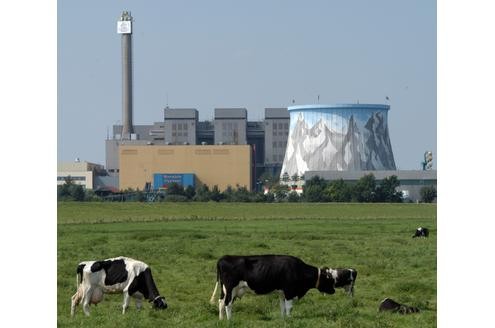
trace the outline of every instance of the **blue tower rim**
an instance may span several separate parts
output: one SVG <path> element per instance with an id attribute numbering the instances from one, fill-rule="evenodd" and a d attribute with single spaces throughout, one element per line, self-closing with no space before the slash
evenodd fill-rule
<path id="1" fill-rule="evenodd" d="M 382 104 L 333 104 L 329 105 L 319 104 L 314 104 L 312 105 L 303 105 L 289 106 L 287 111 L 300 111 L 304 110 L 327 109 L 363 109 L 384 110 L 389 110 L 391 106 Z"/>

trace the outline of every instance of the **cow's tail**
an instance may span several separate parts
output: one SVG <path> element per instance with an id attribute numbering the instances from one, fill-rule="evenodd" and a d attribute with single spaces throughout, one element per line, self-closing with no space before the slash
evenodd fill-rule
<path id="1" fill-rule="evenodd" d="M 76 289 L 78 289 L 80 284 L 82 283 L 82 278 L 83 270 L 85 266 L 85 264 L 79 264 L 76 271 Z"/>
<path id="2" fill-rule="evenodd" d="M 210 299 L 210 303 L 213 304 L 215 304 L 215 297 L 220 280 L 219 277 L 219 272 L 218 263 L 217 266 L 217 273 L 216 282 L 212 295 Z"/>

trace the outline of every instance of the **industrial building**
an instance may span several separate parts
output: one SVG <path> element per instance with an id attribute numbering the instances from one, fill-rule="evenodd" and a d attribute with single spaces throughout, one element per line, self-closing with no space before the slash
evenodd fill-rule
<path id="1" fill-rule="evenodd" d="M 264 172 L 274 175 L 280 174 L 289 130 L 289 115 L 286 108 L 265 108 L 265 121 L 247 121 L 247 108 L 215 108 L 213 121 L 198 121 L 198 110 L 191 108 L 164 108 L 164 122 L 156 122 L 151 125 L 134 125 L 132 139 L 122 137 L 123 125 L 113 125 L 112 134 L 105 139 L 106 157 L 106 168 L 110 175 L 116 176 L 120 173 L 119 154 L 119 145 L 161 145 L 165 146 L 180 145 L 250 145 L 253 153 L 252 160 L 252 182 Z M 118 187 L 122 189 L 122 185 Z"/>
<path id="2" fill-rule="evenodd" d="M 205 184 L 211 188 L 216 184 L 220 190 L 224 190 L 229 186 L 233 187 L 240 186 L 251 190 L 251 147 L 247 145 L 153 145 L 121 144 L 119 148 L 120 175 L 119 173 L 120 189 L 130 188 L 143 190 L 145 186 L 154 184 L 157 175 L 184 174 L 194 174 L 194 184 Z"/>
<path id="3" fill-rule="evenodd" d="M 388 105 L 370 104 L 343 104 L 341 105 L 316 105 L 292 106 L 288 108 L 290 115 L 290 130 L 282 170 L 282 174 L 286 173 L 290 176 L 297 175 L 301 176 L 307 171 L 347 171 L 380 170 L 396 170 L 388 130 L 387 119 Z"/>
<path id="4" fill-rule="evenodd" d="M 86 189 L 95 189 L 98 183 L 98 177 L 106 174 L 103 165 L 82 161 L 77 159 L 73 162 L 61 162 L 57 164 L 57 185 L 61 185 L 65 183 L 66 179 L 69 177 L 75 184 L 82 185 Z"/>

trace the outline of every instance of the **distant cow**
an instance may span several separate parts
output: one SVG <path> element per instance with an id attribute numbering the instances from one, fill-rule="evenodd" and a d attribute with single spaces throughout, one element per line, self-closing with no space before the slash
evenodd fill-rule
<path id="1" fill-rule="evenodd" d="M 306 264 L 300 259 L 292 256 L 282 255 L 236 256 L 225 255 L 217 261 L 217 281 L 210 302 L 214 305 L 214 299 L 219 283 L 221 288 L 219 303 L 219 320 L 223 319 L 224 310 L 229 321 L 232 315 L 232 306 L 234 299 L 242 297 L 245 292 L 252 291 L 257 294 L 267 294 L 277 290 L 280 296 L 280 306 L 282 318 L 285 315 L 290 316 L 293 301 L 302 298 L 309 289 L 315 288 L 322 292 L 333 295 L 338 284 L 339 271 L 330 269 L 326 267 L 319 268 Z M 348 279 L 342 285 L 348 286 Z"/>
<path id="2" fill-rule="evenodd" d="M 160 295 L 153 279 L 150 268 L 145 263 L 130 258 L 121 257 L 97 261 L 86 261 L 79 264 L 76 271 L 76 275 L 78 286 L 76 293 L 72 296 L 71 303 L 71 315 L 74 316 L 75 308 L 81 301 L 85 315 L 89 315 L 89 305 L 98 303 L 102 301 L 104 293 L 124 293 L 123 314 L 129 306 L 130 296 L 136 297 L 136 305 L 139 310 L 141 307 L 143 298 L 148 299 L 150 303 L 153 303 L 153 308 L 162 309 L 166 309 L 167 305 L 164 297 Z"/>
<path id="3" fill-rule="evenodd" d="M 412 236 L 413 238 L 420 237 L 428 237 L 429 235 L 429 230 L 426 228 L 422 227 L 418 227 L 415 232 L 416 233 Z"/>
<path id="4" fill-rule="evenodd" d="M 396 312 L 402 314 L 407 314 L 420 312 L 420 311 L 417 307 L 413 307 L 402 304 L 399 303 L 389 298 L 385 298 L 381 303 L 379 307 L 379 312 L 386 311 L 390 311 L 395 313 Z"/>

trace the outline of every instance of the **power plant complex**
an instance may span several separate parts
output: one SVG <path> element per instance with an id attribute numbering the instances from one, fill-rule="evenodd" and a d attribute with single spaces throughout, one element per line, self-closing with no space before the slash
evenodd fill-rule
<path id="1" fill-rule="evenodd" d="M 217 185 L 221 191 L 229 187 L 245 187 L 249 190 L 260 188 L 263 182 L 260 178 L 264 173 L 281 177 L 298 177 L 307 179 L 316 175 L 329 179 L 342 179 L 348 181 L 355 181 L 367 173 L 373 172 L 380 179 L 392 175 L 404 178 L 401 188 L 406 196 L 413 200 L 417 199 L 421 185 L 436 184 L 436 171 L 397 171 L 391 145 L 387 119 L 390 106 L 382 104 L 355 104 L 305 105 L 264 109 L 264 121 L 247 121 L 247 108 L 215 108 L 213 121 L 198 121 L 198 110 L 191 108 L 163 108 L 163 121 L 147 125 L 133 125 L 132 68 L 132 46 L 133 16 L 125 10 L 117 21 L 117 32 L 121 37 L 122 83 L 122 124 L 113 126 L 111 135 L 105 140 L 106 168 L 107 176 L 93 179 L 88 188 L 94 188 L 104 185 L 118 190 L 151 188 L 156 189 L 166 188 L 168 183 L 173 182 L 195 186 L 206 183 L 210 188 Z M 63 180 L 64 173 L 59 171 L 58 180 Z"/>

